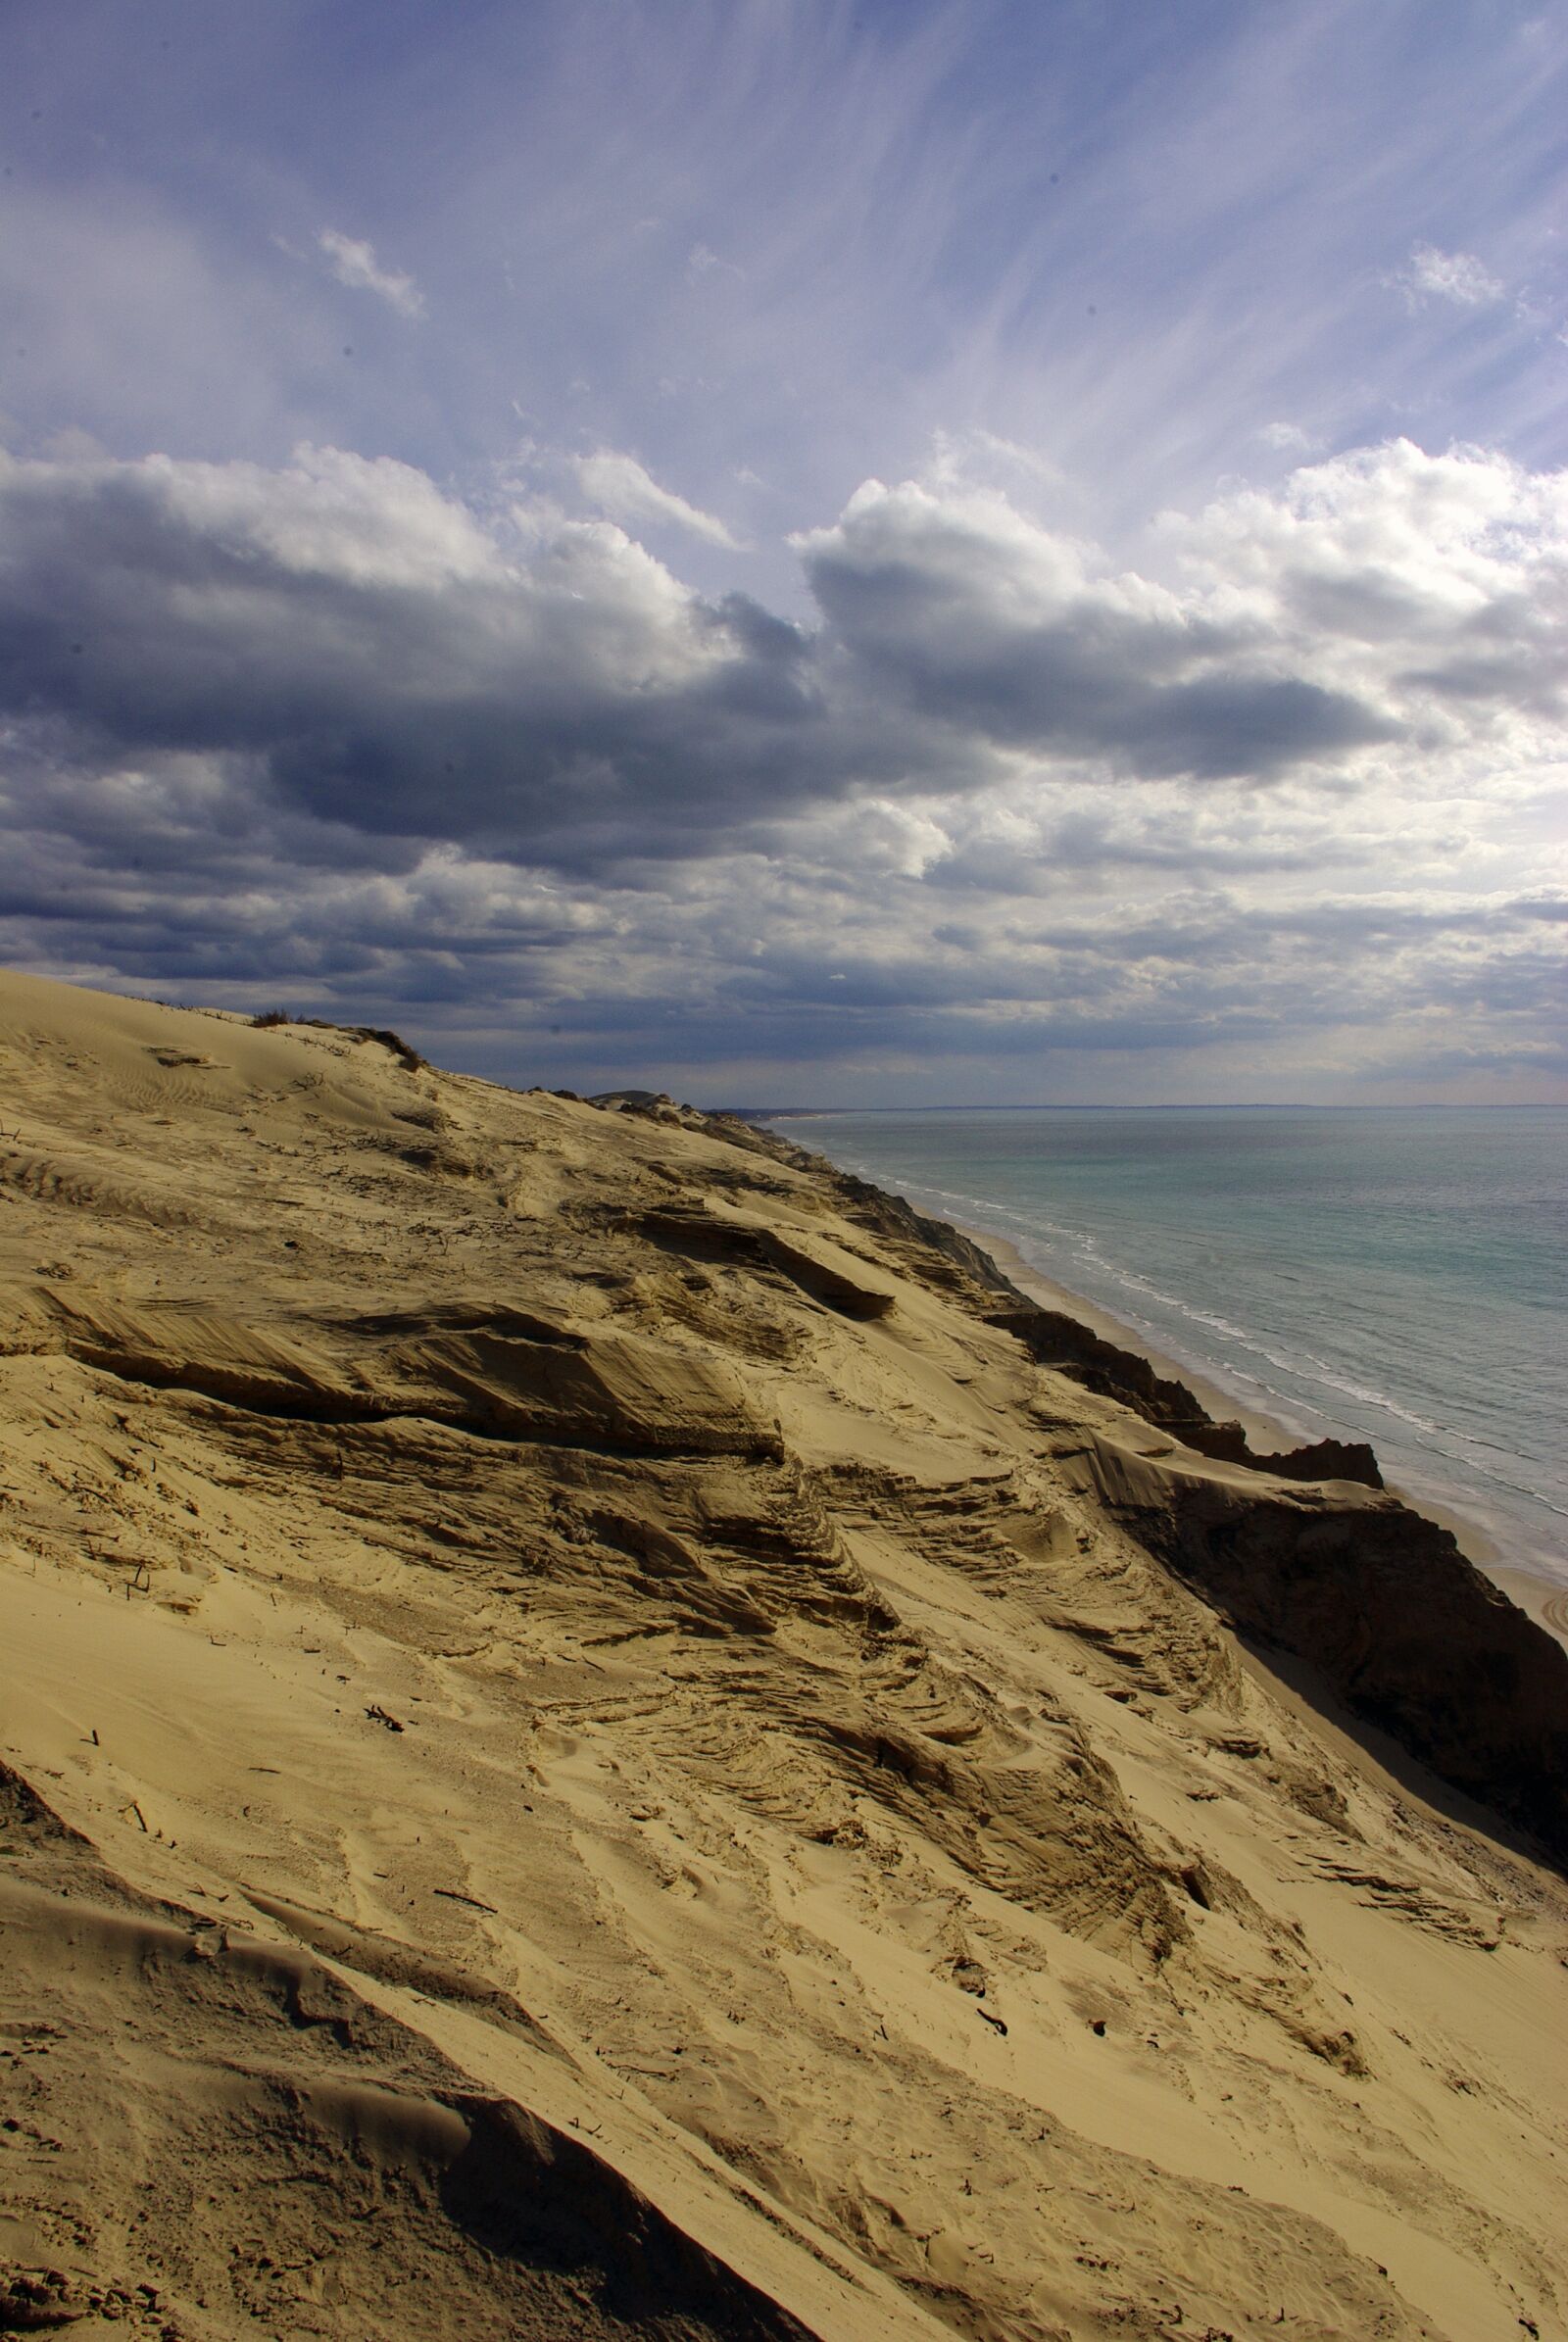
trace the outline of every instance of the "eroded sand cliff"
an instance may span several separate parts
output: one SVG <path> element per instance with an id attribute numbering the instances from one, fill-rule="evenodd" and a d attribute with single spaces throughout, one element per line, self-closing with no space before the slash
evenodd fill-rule
<path id="1" fill-rule="evenodd" d="M 1375 1488 L 1274 1474 L 1198 1445 L 1102 1359 L 1057 1356 L 972 1253 L 868 1191 L 746 1131 L 438 1076 L 379 1039 L 179 1011 L 7 977 L 0 984 L 4 1485 L 0 1516 L 0 2329 L 63 2318 L 151 2335 L 1019 2337 L 1441 2337 L 1468 2342 L 1564 2334 L 1568 1897 L 1562 1884 L 1568 1660 L 1429 1529 Z"/>

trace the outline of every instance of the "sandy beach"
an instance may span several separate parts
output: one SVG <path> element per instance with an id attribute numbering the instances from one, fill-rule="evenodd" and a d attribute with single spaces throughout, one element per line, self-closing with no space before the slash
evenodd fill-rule
<path id="1" fill-rule="evenodd" d="M 386 1034 L 219 1015 L 0 978 L 0 1409 L 9 1459 L 0 1523 L 0 2323 L 210 2342 L 242 2336 L 790 2337 L 834 2342 L 1111 2342 L 1175 2333 L 1255 2342 L 1564 2342 L 1568 2318 L 1559 2202 L 1568 2146 L 1568 1661 L 1393 1494 L 1215 1461 L 1034 1357 L 972 1270 L 880 1198 L 764 1135 L 658 1103 L 639 1113 L 441 1074 Z"/>

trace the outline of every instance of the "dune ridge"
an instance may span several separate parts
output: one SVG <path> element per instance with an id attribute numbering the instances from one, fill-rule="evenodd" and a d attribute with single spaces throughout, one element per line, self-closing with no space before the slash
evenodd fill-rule
<path id="1" fill-rule="evenodd" d="M 1434 1528 L 1338 1458 L 1252 1459 L 1187 1399 L 1043 1321 L 974 1244 L 770 1136 L 635 1096 L 603 1104 L 438 1073 L 385 1033 L 248 1020 L 0 977 L 0 1371 L 8 1464 L 0 1521 L 0 2327 L 228 2335 L 1017 2337 L 1510 2337 L 1568 2333 L 1560 2220 L 1568 1968 L 1568 1659 Z"/>

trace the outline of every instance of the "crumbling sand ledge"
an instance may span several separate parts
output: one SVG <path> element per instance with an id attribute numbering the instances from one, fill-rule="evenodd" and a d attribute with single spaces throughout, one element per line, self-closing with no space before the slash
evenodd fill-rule
<path id="1" fill-rule="evenodd" d="M 1145 1355 L 1160 1375 L 1185 1381 L 1210 1414 L 1240 1421 L 1257 1450 L 1287 1449 L 1315 1436 L 1307 1423 L 1257 1409 L 1230 1390 L 1149 1342 L 1142 1332 L 1041 1273 L 1006 1239 L 973 1225 L 958 1223 L 961 1233 L 990 1252 L 1008 1279 L 1041 1306 L 1071 1313 L 1104 1339 Z M 1438 1504 L 1394 1483 L 1396 1494 L 1451 1533 L 1462 1553 L 1561 1642 L 1568 1635 L 1568 1601 L 1559 1583 L 1512 1560 L 1490 1533 L 1471 1515 Z"/>
<path id="2" fill-rule="evenodd" d="M 1427 1601 L 1429 1549 L 1394 1500 L 1346 1485 L 1287 1484 L 1193 1451 L 1130 1407 L 1030 1358 L 964 1249 L 741 1129 L 506 1091 L 418 1068 L 375 1038 L 210 1017 L 9 977 L 0 984 L 0 1277 L 5 1294 L 0 1871 L 0 2314 L 74 2309 L 79 2333 L 463 2335 L 1154 2336 L 1562 2337 L 1568 1894 L 1525 1843 L 1248 1633 L 1245 1648 L 1194 1585 L 1320 1635 L 1360 1603 L 1366 1634 L 1325 1653 L 1355 1696 L 1402 1651 L 1402 1727 L 1517 1800 L 1531 1790 L 1527 1713 L 1561 1653 L 1448 1573 Z M 1478 1728 L 1441 1678 L 1445 1603 L 1463 1611 Z"/>

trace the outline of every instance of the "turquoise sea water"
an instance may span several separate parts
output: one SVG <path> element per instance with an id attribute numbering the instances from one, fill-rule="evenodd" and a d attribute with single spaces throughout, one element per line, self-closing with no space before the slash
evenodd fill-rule
<path id="1" fill-rule="evenodd" d="M 784 1120 L 782 1132 L 940 1216 L 1004 1237 L 1042 1274 L 1113 1314 L 1149 1343 L 1300 1434 L 1369 1439 L 1391 1482 L 1480 1526 L 1506 1560 L 1568 1585 L 1568 1111 L 1557 1109 L 1178 1108 L 1155 1111 L 1066 1109 L 843 1114 Z"/>

